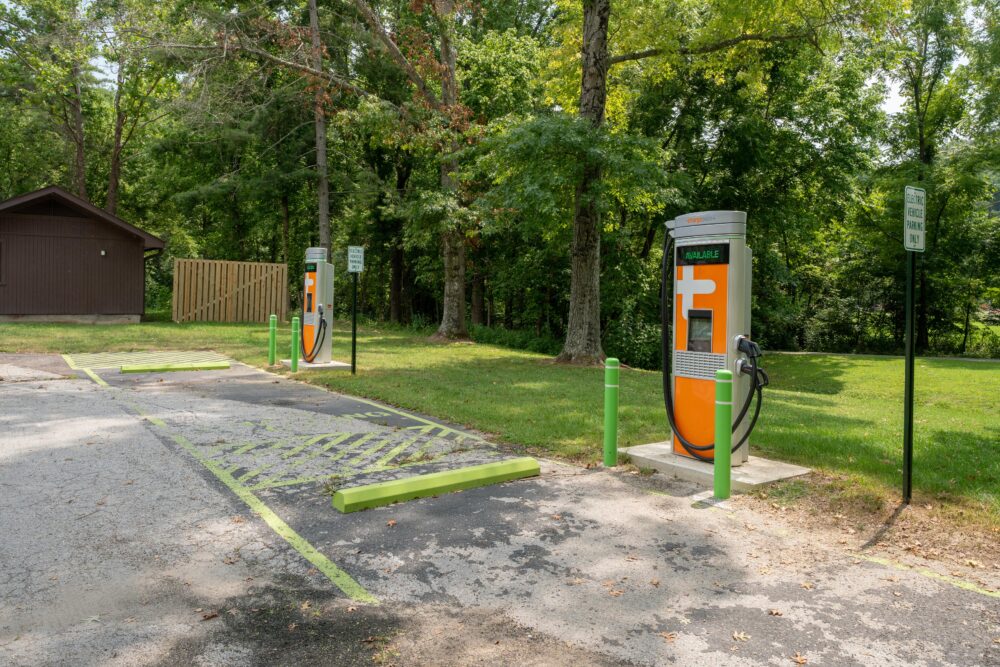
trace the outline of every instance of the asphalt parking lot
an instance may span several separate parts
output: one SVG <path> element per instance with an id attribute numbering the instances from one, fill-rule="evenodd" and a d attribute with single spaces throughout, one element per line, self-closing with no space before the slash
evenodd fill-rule
<path id="1" fill-rule="evenodd" d="M 7 538 L 0 543 L 0 663 L 20 665 L 192 664 L 213 665 L 320 664 L 676 664 L 945 665 L 1000 665 L 1000 598 L 827 545 L 745 510 L 711 508 L 691 501 L 696 488 L 676 481 L 543 462 L 541 477 L 344 515 L 330 507 L 334 488 L 520 455 L 464 429 L 383 405 L 331 393 L 238 364 L 226 371 L 123 375 L 112 369 L 75 370 L 56 355 L 0 355 L 0 529 Z"/>

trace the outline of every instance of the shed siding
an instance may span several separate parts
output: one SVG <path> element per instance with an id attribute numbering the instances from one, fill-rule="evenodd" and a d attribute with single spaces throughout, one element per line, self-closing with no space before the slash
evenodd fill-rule
<path id="1" fill-rule="evenodd" d="M 143 313 L 144 257 L 142 240 L 98 220 L 82 217 L 19 214 L 0 214 L 0 315 L 112 315 L 139 314 Z"/>

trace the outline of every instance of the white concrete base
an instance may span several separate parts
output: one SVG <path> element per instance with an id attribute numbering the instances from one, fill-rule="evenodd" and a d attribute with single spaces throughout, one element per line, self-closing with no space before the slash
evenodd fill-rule
<path id="1" fill-rule="evenodd" d="M 351 366 L 347 363 L 337 361 L 333 361 L 322 363 L 311 363 L 300 360 L 298 361 L 298 371 L 309 370 L 350 370 Z M 283 359 L 282 365 L 290 368 L 292 362 L 288 359 Z"/>
<path id="2" fill-rule="evenodd" d="M 713 464 L 674 454 L 672 445 L 670 441 L 623 448 L 621 451 L 629 456 L 633 464 L 642 467 L 648 467 L 685 480 L 710 486 L 713 482 Z M 731 487 L 732 491 L 747 492 L 765 484 L 806 475 L 811 471 L 807 468 L 754 456 L 750 456 L 744 464 L 732 468 Z"/>

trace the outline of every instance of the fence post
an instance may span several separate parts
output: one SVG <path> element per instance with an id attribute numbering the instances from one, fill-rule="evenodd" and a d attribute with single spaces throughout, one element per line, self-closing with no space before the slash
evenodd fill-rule
<path id="1" fill-rule="evenodd" d="M 603 462 L 605 467 L 612 467 L 617 465 L 617 442 L 618 420 L 619 390 L 619 375 L 620 365 L 617 358 L 608 358 L 605 363 L 605 385 Z"/>
<path id="2" fill-rule="evenodd" d="M 300 322 L 299 317 L 296 316 L 292 318 L 291 340 L 290 361 L 290 368 L 292 373 L 297 372 L 298 368 L 299 354 L 299 332 Z"/>
<path id="3" fill-rule="evenodd" d="M 276 362 L 276 341 L 277 321 L 277 317 L 275 314 L 271 314 L 269 318 L 269 330 L 268 353 L 268 362 L 269 366 L 274 366 Z"/>
<path id="4" fill-rule="evenodd" d="M 732 371 L 720 369 L 716 373 L 716 389 L 714 439 L 714 498 L 721 500 L 729 499 L 731 492 L 731 454 L 732 432 Z"/>

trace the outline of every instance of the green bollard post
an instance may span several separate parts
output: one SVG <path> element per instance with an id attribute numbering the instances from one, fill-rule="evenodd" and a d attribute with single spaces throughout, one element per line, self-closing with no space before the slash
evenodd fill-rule
<path id="1" fill-rule="evenodd" d="M 269 331 L 268 354 L 268 362 L 269 366 L 274 366 L 276 362 L 276 344 L 277 322 L 277 318 L 275 314 L 271 314 L 269 320 Z"/>
<path id="2" fill-rule="evenodd" d="M 619 377 L 620 365 L 618 360 L 614 358 L 607 358 L 605 365 L 605 389 L 603 462 L 605 467 L 613 467 L 617 465 L 617 441 L 619 394 Z"/>
<path id="3" fill-rule="evenodd" d="M 724 500 L 729 498 L 731 494 L 731 456 L 732 434 L 732 412 L 733 408 L 732 395 L 732 371 L 719 369 L 716 373 L 716 390 L 714 440 L 714 497 L 719 500 Z"/>
<path id="4" fill-rule="evenodd" d="M 298 317 L 292 317 L 291 342 L 290 368 L 292 373 L 297 372 L 298 368 L 299 354 L 299 347 L 300 321 Z"/>

